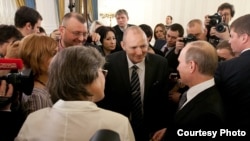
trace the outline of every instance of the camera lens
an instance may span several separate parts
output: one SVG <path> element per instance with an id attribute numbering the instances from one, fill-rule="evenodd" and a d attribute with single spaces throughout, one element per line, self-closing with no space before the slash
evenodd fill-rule
<path id="1" fill-rule="evenodd" d="M 221 33 L 225 32 L 226 30 L 225 26 L 222 24 L 218 24 L 216 27 L 216 31 L 220 32 Z"/>

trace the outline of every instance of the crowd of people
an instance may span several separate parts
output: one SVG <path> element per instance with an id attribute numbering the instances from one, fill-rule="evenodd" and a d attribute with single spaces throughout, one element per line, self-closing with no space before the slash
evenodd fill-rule
<path id="1" fill-rule="evenodd" d="M 66 13 L 63 17 L 59 27 L 49 34 L 41 27 L 43 18 L 35 9 L 23 6 L 16 11 L 14 21 L 15 25 L 0 25 L 0 51 L 1 59 L 9 60 L 20 59 L 23 63 L 23 69 L 17 68 L 6 70 L 0 70 L 0 74 L 6 79 L 1 79 L 0 92 L 0 119 L 2 120 L 0 128 L 0 140 L 90 140 L 99 131 L 106 129 L 113 131 L 121 141 L 175 141 L 181 139 L 180 130 L 188 132 L 201 130 L 205 132 L 227 129 L 231 132 L 238 131 L 245 133 L 245 136 L 250 136 L 250 79 L 250 57 L 250 14 L 243 15 L 230 23 L 235 11 L 234 6 L 229 3 L 223 3 L 218 8 L 216 15 L 205 15 L 203 19 L 191 19 L 185 27 L 178 23 L 174 23 L 172 15 L 167 15 L 166 24 L 158 23 L 154 29 L 144 23 L 137 25 L 128 23 L 129 19 L 128 12 L 124 9 L 118 9 L 115 15 L 118 24 L 113 27 L 107 26 L 98 21 L 94 21 L 89 30 L 86 21 L 82 14 L 75 12 Z M 23 85 L 10 83 L 9 74 L 17 75 L 22 84 L 27 82 L 23 80 L 22 72 L 18 75 L 22 70 L 31 70 L 32 88 L 31 94 L 23 90 Z M 208 135 L 200 140 L 211 140 L 212 137 Z M 155 45 L 150 45 L 151 38 L 155 38 Z M 218 23 L 214 23 L 215 19 L 219 18 Z M 188 35 L 183 35 L 185 30 Z M 216 138 L 222 136 L 218 134 Z"/>

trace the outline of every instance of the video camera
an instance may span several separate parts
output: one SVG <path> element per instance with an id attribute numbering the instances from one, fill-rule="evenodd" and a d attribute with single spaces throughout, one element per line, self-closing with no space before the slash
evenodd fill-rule
<path id="1" fill-rule="evenodd" d="M 13 85 L 14 90 L 13 94 L 11 98 L 7 97 L 0 97 L 0 108 L 5 106 L 11 102 L 13 98 L 17 97 L 18 93 L 19 94 L 25 93 L 27 95 L 31 95 L 34 85 L 34 80 L 33 75 L 31 69 L 25 69 L 19 72 L 18 71 L 22 69 L 22 60 L 20 59 L 0 59 L 0 70 L 11 70 L 9 71 L 11 72 L 6 75 L 0 77 L 0 81 L 2 80 L 6 80 L 7 83 Z"/>
<path id="2" fill-rule="evenodd" d="M 196 36 L 194 36 L 193 34 L 189 34 L 180 41 L 184 42 L 184 46 L 185 45 L 190 42 L 195 41 L 197 40 Z"/>
<path id="3" fill-rule="evenodd" d="M 211 28 L 211 27 L 215 27 L 216 31 L 222 33 L 226 31 L 226 29 L 225 25 L 222 21 L 222 16 L 221 16 L 217 13 L 216 13 L 213 15 L 207 17 L 210 18 L 210 21 L 208 26 Z"/>

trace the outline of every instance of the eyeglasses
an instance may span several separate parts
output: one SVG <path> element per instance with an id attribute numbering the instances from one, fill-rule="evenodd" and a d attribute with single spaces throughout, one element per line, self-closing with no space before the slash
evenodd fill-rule
<path id="1" fill-rule="evenodd" d="M 67 30 L 72 34 L 77 37 L 81 36 L 86 37 L 90 34 L 87 32 L 71 31 L 67 28 L 64 26 L 63 27 Z"/>
<path id="2" fill-rule="evenodd" d="M 101 70 L 102 72 L 105 77 L 107 76 L 108 72 L 108 70 L 102 69 Z"/>

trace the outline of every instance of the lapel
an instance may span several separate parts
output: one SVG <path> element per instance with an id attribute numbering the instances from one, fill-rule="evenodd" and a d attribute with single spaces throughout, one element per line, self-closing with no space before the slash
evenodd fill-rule
<path id="1" fill-rule="evenodd" d="M 127 57 L 125 52 L 123 50 L 121 53 L 121 58 L 122 58 L 120 62 L 118 60 L 117 63 L 117 68 L 115 69 L 120 69 L 116 72 L 119 72 L 119 76 L 117 76 L 116 80 L 118 77 L 118 81 L 120 81 L 124 83 L 124 87 L 128 88 L 129 90 L 130 86 L 130 82 L 129 71 Z"/>
<path id="2" fill-rule="evenodd" d="M 156 66 L 155 66 L 151 56 L 152 56 L 152 55 L 148 53 L 146 57 L 145 58 L 145 76 L 144 91 L 144 98 L 145 100 L 148 94 L 149 90 L 149 89 L 153 83 L 152 81 L 154 80 L 153 74 L 156 72 L 154 71 Z"/>

